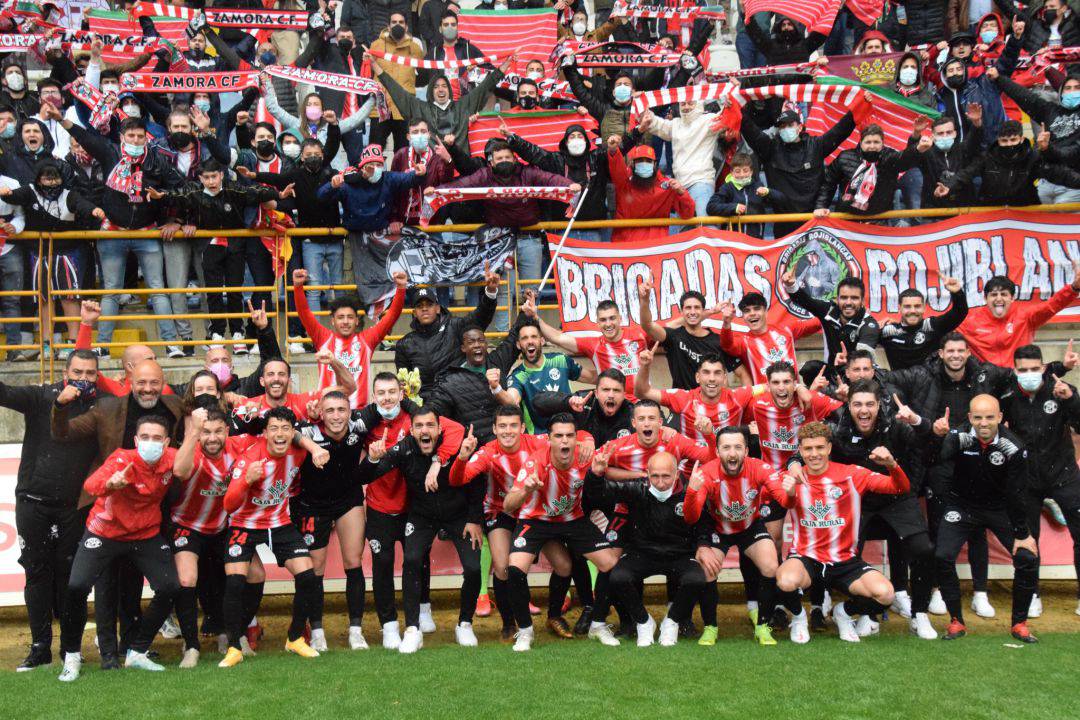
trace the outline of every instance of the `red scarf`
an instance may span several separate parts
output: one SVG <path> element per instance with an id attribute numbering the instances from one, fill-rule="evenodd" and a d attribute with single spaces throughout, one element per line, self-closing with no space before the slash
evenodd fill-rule
<path id="1" fill-rule="evenodd" d="M 143 197 L 143 173 L 142 166 L 148 147 L 144 149 L 144 154 L 136 158 L 127 154 L 122 142 L 120 148 L 121 157 L 110 173 L 106 181 L 106 186 L 114 190 L 125 194 L 129 202 L 140 203 L 146 201 Z"/>

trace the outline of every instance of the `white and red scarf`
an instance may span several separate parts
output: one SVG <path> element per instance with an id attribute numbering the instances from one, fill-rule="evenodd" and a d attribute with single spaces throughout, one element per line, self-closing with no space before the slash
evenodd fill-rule
<path id="1" fill-rule="evenodd" d="M 494 186 L 481 188 L 435 188 L 432 195 L 425 195 L 426 202 L 420 217 L 421 226 L 428 225 L 432 216 L 445 205 L 460 202 L 491 199 L 498 200 L 523 200 L 527 199 L 548 200 L 567 203 L 567 217 L 570 217 L 578 195 L 568 187 L 558 186 L 516 186 L 510 187 Z"/>
<path id="2" fill-rule="evenodd" d="M 146 202 L 143 196 L 143 171 L 142 166 L 149 148 L 144 149 L 144 155 L 137 157 L 128 155 L 124 149 L 123 143 L 120 143 L 120 160 L 114 167 L 106 180 L 106 186 L 125 195 L 129 202 L 136 203 Z"/>
<path id="3" fill-rule="evenodd" d="M 414 218 L 418 218 L 422 215 L 424 203 L 424 190 L 422 186 L 415 186 L 408 191 L 407 201 L 404 220 L 407 224 Z M 431 160 L 434 154 L 429 146 L 422 155 L 410 148 L 407 154 L 407 170 L 414 170 L 418 164 L 423 163 L 429 170 Z"/>
<path id="4" fill-rule="evenodd" d="M 855 208 L 861 210 L 866 210 L 876 187 L 877 177 L 877 163 L 863 160 L 853 174 L 846 190 L 842 197 Z"/>

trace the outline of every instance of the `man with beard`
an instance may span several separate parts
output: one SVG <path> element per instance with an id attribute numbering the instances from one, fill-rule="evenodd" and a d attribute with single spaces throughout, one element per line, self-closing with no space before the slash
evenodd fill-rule
<path id="1" fill-rule="evenodd" d="M 825 338 L 825 359 L 827 363 L 844 350 L 864 349 L 873 351 L 879 343 L 880 327 L 864 306 L 865 288 L 861 279 L 849 276 L 840 280 L 835 289 L 835 301 L 831 302 L 811 296 L 805 287 L 795 279 L 794 271 L 790 268 L 782 277 L 783 288 L 790 295 L 790 300 L 803 308 L 820 321 Z"/>
<path id="2" fill-rule="evenodd" d="M 743 427 L 729 426 L 720 429 L 716 436 L 717 459 L 703 465 L 695 465 L 686 491 L 683 520 L 693 526 L 706 511 L 710 517 L 714 528 L 699 537 L 696 558 L 704 569 L 709 583 L 705 589 L 703 615 L 708 615 L 699 645 L 714 645 L 717 636 L 716 609 L 719 598 L 715 583 L 728 550 L 734 546 L 755 565 L 758 572 L 757 604 L 767 610 L 775 606 L 776 594 L 775 576 L 778 565 L 776 546 L 759 513 L 760 508 L 771 498 L 779 500 L 776 481 L 771 478 L 776 469 L 756 458 L 748 457 L 748 433 Z M 764 646 L 776 645 L 769 626 L 770 613 L 751 610 L 751 618 L 755 624 L 755 641 Z"/>
<path id="3" fill-rule="evenodd" d="M 729 301 L 721 305 L 722 326 L 719 335 L 721 346 L 724 352 L 742 361 L 743 365 L 748 368 L 754 383 L 768 383 L 765 370 L 775 362 L 786 361 L 796 368 L 795 340 L 819 332 L 821 326 L 816 319 L 798 321 L 787 326 L 771 327 L 768 321 L 768 302 L 760 292 L 749 292 L 740 299 L 738 308 L 749 331 L 745 334 L 735 334 L 731 328 L 735 309 Z"/>
<path id="4" fill-rule="evenodd" d="M 319 400 L 324 394 L 335 390 L 350 395 L 355 391 L 355 384 L 349 370 L 328 350 L 324 350 L 315 356 L 318 363 L 332 366 L 339 385 L 304 393 L 289 393 L 291 366 L 282 358 L 271 358 L 264 362 L 260 379 L 264 394 L 249 398 L 248 402 L 233 409 L 233 422 L 242 433 L 257 434 L 261 431 L 263 422 L 269 411 L 278 407 L 287 407 L 301 422 L 308 419 L 308 404 Z"/>
<path id="5" fill-rule="evenodd" d="M 615 368 L 600 372 L 595 389 L 583 394 L 563 394 L 555 392 L 542 392 L 535 397 L 535 407 L 540 415 L 549 418 L 560 413 L 571 413 L 577 425 L 592 436 L 597 444 L 601 445 L 609 441 L 632 433 L 632 405 L 627 400 L 625 388 L 626 377 Z"/>
<path id="6" fill-rule="evenodd" d="M 615 219 L 669 218 L 673 213 L 684 219 L 694 217 L 695 210 L 694 198 L 675 180 L 664 176 L 657 167 L 656 153 L 650 145 L 637 145 L 628 152 L 625 159 L 620 148 L 621 140 L 618 135 L 612 135 L 607 138 L 608 152 L 608 172 L 615 191 Z M 612 233 L 612 242 L 644 240 L 657 240 L 669 236 L 669 228 L 659 227 L 617 228 Z"/>
<path id="7" fill-rule="evenodd" d="M 382 439 L 370 443 L 368 461 L 360 464 L 359 475 L 361 482 L 370 482 L 395 469 L 400 471 L 408 491 L 409 508 L 405 531 L 402 588 L 407 627 L 397 650 L 404 654 L 416 653 L 423 645 L 423 635 L 419 626 L 422 570 L 436 536 L 441 529 L 454 544 L 463 569 L 458 622 L 454 630 L 458 645 L 469 647 L 478 645 L 472 623 L 480 586 L 480 549 L 483 542 L 482 532 L 484 484 L 474 481 L 465 487 L 453 487 L 449 481 L 450 466 L 444 464 L 432 480 L 429 472 L 443 439 L 439 415 L 429 407 L 420 407 L 410 412 L 411 434 L 387 450 L 387 429 Z"/>
<path id="8" fill-rule="evenodd" d="M 955 278 L 944 277 L 941 284 L 951 295 L 951 306 L 947 312 L 930 318 L 925 317 L 926 299 L 922 292 L 914 288 L 906 288 L 899 294 L 900 320 L 885 323 L 881 328 L 880 342 L 884 349 L 891 370 L 898 370 L 922 364 L 940 344 L 940 339 L 946 334 L 956 329 L 964 320 L 968 313 L 967 297 L 961 281 Z"/>

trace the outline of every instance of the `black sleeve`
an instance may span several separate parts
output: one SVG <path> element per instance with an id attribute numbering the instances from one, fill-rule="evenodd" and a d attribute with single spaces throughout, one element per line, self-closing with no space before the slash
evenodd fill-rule
<path id="1" fill-rule="evenodd" d="M 476 308 L 466 316 L 464 321 L 457 326 L 462 327 L 473 324 L 478 325 L 486 330 L 494 318 L 497 305 L 497 298 L 490 298 L 487 294 L 486 288 L 481 291 L 479 300 Z"/>
<path id="2" fill-rule="evenodd" d="M 549 417 L 562 412 L 572 412 L 568 401 L 572 394 L 564 394 L 553 391 L 547 391 L 536 394 L 533 399 L 533 407 L 538 414 L 544 417 Z"/>
<path id="3" fill-rule="evenodd" d="M 1026 491 L 1028 483 L 1028 453 L 1026 449 L 1022 449 L 1011 456 L 1006 463 L 1007 479 L 1005 491 L 1006 495 L 1006 508 L 1013 530 L 1016 539 L 1021 540 L 1027 538 L 1030 534 L 1027 522 L 1026 511 L 1027 504 Z M 1011 554 L 1012 548 L 1006 548 Z"/>
<path id="4" fill-rule="evenodd" d="M 73 122 L 67 132 L 99 163 L 105 168 L 111 168 L 115 164 L 114 147 L 108 139 L 95 131 L 89 131 Z"/>
<path id="5" fill-rule="evenodd" d="M 819 189 L 815 203 L 815 208 L 828 208 L 835 194 L 837 187 L 841 181 L 841 170 L 839 158 L 835 158 L 826 168 L 822 183 Z"/>
<path id="6" fill-rule="evenodd" d="M 967 316 L 968 308 L 965 291 L 961 288 L 959 292 L 951 293 L 951 307 L 944 313 L 929 320 L 934 332 L 943 335 L 953 330 L 961 324 Z"/>
<path id="7" fill-rule="evenodd" d="M 483 504 L 487 488 L 487 482 L 483 476 L 476 476 L 468 485 L 466 490 L 467 494 L 467 499 L 466 522 L 474 524 L 482 525 L 484 518 Z"/>
<path id="8" fill-rule="evenodd" d="M 402 453 L 400 445 L 393 445 L 379 462 L 373 464 L 368 457 L 359 463 L 357 478 L 361 484 L 368 484 L 381 477 L 392 470 L 400 467 Z"/>
<path id="9" fill-rule="evenodd" d="M 958 434 L 954 429 L 944 438 L 937 462 L 930 470 L 927 479 L 929 490 L 940 500 L 945 500 L 952 486 L 956 458 L 959 448 Z M 1022 503 L 1019 507 L 1025 507 Z"/>
<path id="10" fill-rule="evenodd" d="M 822 157 L 827 157 L 841 145 L 851 134 L 855 129 L 855 122 L 852 113 L 849 111 L 833 126 L 820 137 L 822 152 Z"/>
<path id="11" fill-rule="evenodd" d="M 791 294 L 791 300 L 805 309 L 821 321 L 826 317 L 832 306 L 830 302 L 812 297 L 806 292 L 804 287 L 800 286 L 798 290 Z"/>
<path id="12" fill-rule="evenodd" d="M 561 154 L 543 149 L 515 134 L 511 134 L 507 139 L 510 148 L 519 156 L 529 164 L 549 172 L 557 174 L 564 174 L 564 165 Z"/>
<path id="13" fill-rule="evenodd" d="M 597 121 L 601 121 L 607 109 L 603 97 L 586 86 L 576 66 L 571 65 L 564 68 L 564 76 L 569 84 L 572 92 L 586 109 Z"/>
<path id="14" fill-rule="evenodd" d="M 323 168 L 329 167 L 332 161 L 338 153 L 341 145 L 341 132 L 339 123 L 335 123 L 327 126 L 326 142 L 324 144 L 324 159 Z"/>
<path id="15" fill-rule="evenodd" d="M 41 407 L 44 388 L 37 385 L 15 386 L 0 382 L 0 406 L 24 414 L 33 412 Z"/>

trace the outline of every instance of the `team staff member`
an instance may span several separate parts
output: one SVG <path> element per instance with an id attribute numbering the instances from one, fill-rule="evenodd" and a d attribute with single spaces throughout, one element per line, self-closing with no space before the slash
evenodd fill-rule
<path id="1" fill-rule="evenodd" d="M 811 295 L 795 277 L 795 270 L 787 270 L 782 279 L 783 285 L 791 300 L 805 309 L 820 322 L 825 338 L 825 361 L 829 364 L 840 352 L 861 349 L 873 351 L 880 342 L 880 326 L 864 306 L 865 288 L 861 279 L 854 277 L 845 277 L 836 284 L 836 297 L 834 302 L 825 301 Z"/>
<path id="2" fill-rule="evenodd" d="M 61 395 L 72 402 L 71 415 L 76 417 L 91 410 L 96 400 L 98 357 L 88 350 L 77 350 L 67 358 L 63 381 L 47 385 L 11 386 L 0 382 L 0 406 L 22 414 L 24 424 L 22 448 L 15 489 L 15 524 L 20 543 L 19 562 L 25 569 L 24 599 L 30 624 L 31 642 L 29 653 L 16 671 L 27 671 L 52 662 L 52 618 L 61 613 L 62 592 L 58 598 L 55 588 L 65 588 L 84 523 L 78 507 L 83 480 L 88 474 L 97 451 L 96 442 L 90 438 L 64 443 L 54 442 L 50 427 L 51 408 Z"/>
<path id="3" fill-rule="evenodd" d="M 1012 555 L 1014 571 L 1011 626 L 1013 637 L 1025 643 L 1038 642 L 1027 627 L 1028 610 L 1037 587 L 1038 573 L 1037 545 L 1027 526 L 1025 493 L 1028 482 L 1028 452 L 1016 434 L 1001 426 L 1002 416 L 998 400 L 989 394 L 972 398 L 968 415 L 969 425 L 950 431 L 943 444 L 938 464 L 931 469 L 930 480 L 936 496 L 944 499 L 945 511 L 938 532 L 936 554 L 938 578 L 951 621 L 945 639 L 952 640 L 965 636 L 960 589 L 955 562 L 961 547 L 973 530 L 990 530 Z"/>
<path id="4" fill-rule="evenodd" d="M 924 294 L 914 288 L 907 288 L 899 294 L 899 320 L 886 323 L 881 327 L 880 341 L 885 351 L 890 369 L 894 371 L 922 364 L 940 344 L 941 338 L 958 327 L 966 318 L 968 311 L 966 293 L 960 280 L 953 278 L 942 278 L 942 284 L 951 296 L 951 306 L 945 313 L 929 318 L 925 317 L 926 303 Z"/>
<path id="5" fill-rule="evenodd" d="M 546 417 L 550 428 L 550 418 L 561 413 L 570 413 L 578 427 L 591 435 L 599 446 L 609 441 L 632 433 L 633 406 L 627 399 L 625 388 L 627 381 L 624 374 L 613 368 L 600 372 L 594 389 L 585 394 L 566 394 L 555 392 L 544 392 L 537 395 L 534 402 L 537 412 Z"/>
<path id="6" fill-rule="evenodd" d="M 70 683 L 79 677 L 82 662 L 81 643 L 87 617 L 87 599 L 96 579 L 119 557 L 128 557 L 150 583 L 154 596 L 127 653 L 125 667 L 161 672 L 164 668 L 146 656 L 150 645 L 169 612 L 180 588 L 169 544 L 160 534 L 162 501 L 173 478 L 173 465 L 176 449 L 168 447 L 171 421 L 159 416 L 149 415 L 138 418 L 135 428 L 135 449 L 116 449 L 84 483 L 84 490 L 97 498 L 87 520 L 87 528 L 75 557 L 69 582 L 60 638 L 65 661 L 59 680 Z"/>

